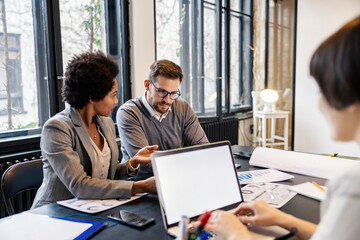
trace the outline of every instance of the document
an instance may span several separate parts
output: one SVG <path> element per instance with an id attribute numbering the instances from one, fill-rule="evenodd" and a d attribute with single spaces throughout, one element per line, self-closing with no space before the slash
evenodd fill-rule
<path id="1" fill-rule="evenodd" d="M 269 204 L 276 208 L 280 208 L 284 205 L 296 195 L 296 192 L 290 191 L 291 186 L 282 184 L 272 183 L 251 183 L 241 188 L 243 196 L 245 201 L 263 200 Z"/>
<path id="2" fill-rule="evenodd" d="M 248 171 L 238 172 L 238 177 L 240 184 L 259 183 L 270 182 L 274 182 L 287 180 L 295 177 L 291 175 L 274 169 L 265 169 L 263 170 L 258 170 Z"/>
<path id="3" fill-rule="evenodd" d="M 76 240 L 85 240 L 89 238 L 94 234 L 105 226 L 106 226 L 106 222 L 95 221 L 82 219 L 78 219 L 62 217 L 52 217 L 52 218 L 75 222 L 82 223 L 90 224 L 91 226 L 86 230 L 75 238 L 73 239 Z"/>
<path id="4" fill-rule="evenodd" d="M 290 190 L 305 196 L 308 197 L 321 201 L 325 199 L 325 198 L 327 187 L 323 186 L 321 186 L 325 191 L 322 190 L 310 182 L 305 182 L 307 183 L 304 183 L 296 185 L 290 187 Z"/>
<path id="5" fill-rule="evenodd" d="M 334 157 L 323 156 L 314 154 L 303 153 L 269 148 L 257 147 L 254 151 L 249 162 L 253 166 L 257 166 L 267 168 L 272 168 L 284 171 L 290 172 L 327 179 L 331 179 L 335 177 L 350 168 L 356 166 L 360 166 L 360 161 L 354 160 L 345 159 Z"/>
<path id="6" fill-rule="evenodd" d="M 147 195 L 145 194 L 140 194 L 142 195 L 137 195 L 125 200 L 108 199 L 106 200 L 89 200 L 79 199 L 75 198 L 56 202 L 60 205 L 79 211 L 91 214 L 93 214 L 113 208 L 134 200 L 142 196 Z"/>
<path id="7" fill-rule="evenodd" d="M 58 240 L 75 239 L 87 230 L 92 227 L 92 224 L 88 223 L 68 221 L 50 217 L 45 215 L 35 214 L 27 212 L 24 212 L 19 214 L 14 215 L 5 220 L 0 222 L 0 239 L 15 240 L 21 239 L 38 240 L 49 240 L 47 239 Z"/>
<path id="8" fill-rule="evenodd" d="M 248 226 L 248 228 L 250 231 L 251 236 L 252 234 L 253 239 L 258 240 L 269 240 L 284 239 L 288 239 L 287 237 L 283 238 L 281 237 L 287 236 L 289 233 L 289 231 L 283 228 L 276 226 L 261 226 L 252 225 Z"/>

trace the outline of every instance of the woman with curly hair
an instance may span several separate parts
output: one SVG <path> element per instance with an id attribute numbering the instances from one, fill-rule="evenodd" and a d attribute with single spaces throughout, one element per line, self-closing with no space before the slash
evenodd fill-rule
<path id="1" fill-rule="evenodd" d="M 140 163 L 150 162 L 150 155 L 158 146 L 143 147 L 135 156 L 125 163 L 118 163 L 119 154 L 116 139 L 114 123 L 109 117 L 118 101 L 116 95 L 118 86 L 115 78 L 118 73 L 118 65 L 111 58 L 99 51 L 95 53 L 84 53 L 76 56 L 68 63 L 62 89 L 63 100 L 67 102 L 70 106 L 47 121 L 42 129 L 41 142 L 41 147 L 43 159 L 43 171 L 44 175 L 43 182 L 36 195 L 32 208 L 58 201 L 71 198 L 95 199 L 128 198 L 135 194 L 144 192 L 156 193 L 155 181 L 153 177 L 142 181 L 135 182 L 125 180 L 131 176 L 135 176 Z"/>

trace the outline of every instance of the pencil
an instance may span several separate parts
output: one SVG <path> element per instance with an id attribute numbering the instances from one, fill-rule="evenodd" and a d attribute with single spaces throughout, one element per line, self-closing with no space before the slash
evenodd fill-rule
<path id="1" fill-rule="evenodd" d="M 325 191 L 325 189 L 315 182 L 313 180 L 312 184 L 319 188 L 320 190 Z"/>
<path id="2" fill-rule="evenodd" d="M 338 155 L 338 153 L 336 153 L 328 155 L 328 157 L 334 157 Z"/>

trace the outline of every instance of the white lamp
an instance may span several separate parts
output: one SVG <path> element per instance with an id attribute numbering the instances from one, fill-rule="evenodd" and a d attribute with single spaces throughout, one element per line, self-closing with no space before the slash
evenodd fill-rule
<path id="1" fill-rule="evenodd" d="M 260 99 L 261 99 L 264 105 L 264 107 L 263 111 L 266 112 L 270 112 L 275 111 L 275 104 L 279 97 L 277 92 L 274 90 L 270 89 L 266 89 L 262 91 L 261 91 L 260 95 Z"/>

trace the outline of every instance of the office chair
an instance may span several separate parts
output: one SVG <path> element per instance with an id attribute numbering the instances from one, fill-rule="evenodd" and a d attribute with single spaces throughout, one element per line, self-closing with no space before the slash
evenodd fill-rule
<path id="1" fill-rule="evenodd" d="M 6 209 L 9 215 L 14 215 L 15 213 L 11 200 L 11 198 L 24 191 L 34 189 L 38 189 L 42 183 L 43 177 L 43 170 L 42 168 L 43 164 L 41 159 L 37 159 L 39 160 L 34 160 L 26 162 L 23 162 L 10 166 L 4 173 L 1 180 L 1 189 L 2 195 Z"/>

